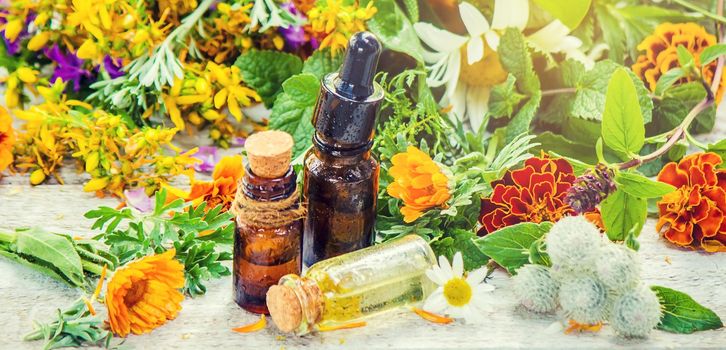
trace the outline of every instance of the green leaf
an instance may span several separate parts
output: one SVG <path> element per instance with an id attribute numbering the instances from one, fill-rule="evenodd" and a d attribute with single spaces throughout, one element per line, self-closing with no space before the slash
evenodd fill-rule
<path id="1" fill-rule="evenodd" d="M 643 146 L 645 138 L 645 130 L 643 118 L 638 101 L 636 88 L 626 70 L 622 68 L 615 71 L 609 82 L 606 97 L 605 108 L 603 113 L 602 130 L 602 134 L 605 144 L 614 150 L 628 154 L 637 154 Z"/>
<path id="2" fill-rule="evenodd" d="M 344 56 L 340 54 L 338 55 L 332 56 L 327 48 L 323 50 L 316 50 L 311 56 L 307 58 L 303 64 L 302 73 L 307 73 L 315 75 L 319 80 L 329 73 L 338 71 L 342 63 Z"/>
<path id="3" fill-rule="evenodd" d="M 538 240 L 548 232 L 552 226 L 551 222 L 535 223 L 531 223 L 527 222 L 505 227 L 475 240 L 474 242 L 484 254 L 488 256 L 498 264 L 504 268 L 511 274 L 516 274 L 516 270 L 520 267 L 529 263 L 529 254 L 530 248 L 534 242 Z"/>
<path id="4" fill-rule="evenodd" d="M 647 200 L 633 196 L 625 191 L 617 190 L 610 194 L 600 205 L 604 226 L 609 238 L 614 241 L 624 241 L 627 237 L 630 231 L 634 229 L 633 233 L 637 238 L 646 219 L 647 211 Z"/>
<path id="5" fill-rule="evenodd" d="M 463 258 L 465 270 L 470 271 L 478 268 L 486 264 L 489 259 L 474 243 L 473 239 L 477 237 L 472 231 L 457 229 L 451 231 L 450 236 L 430 242 L 432 247 L 437 256 L 442 255 L 451 261 L 456 252 L 461 252 Z"/>
<path id="6" fill-rule="evenodd" d="M 578 76 L 579 79 L 572 87 L 576 88 L 575 96 L 572 102 L 571 112 L 572 116 L 584 119 L 600 121 L 604 113 L 607 96 L 606 95 L 609 81 L 616 70 L 624 67 L 610 60 L 604 60 L 596 63 L 592 69 Z M 651 123 L 652 116 L 653 102 L 650 96 L 650 92 L 645 86 L 641 79 L 635 75 L 632 71 L 626 70 L 636 88 L 637 93 L 637 97 L 644 123 Z M 572 80 L 573 76 L 567 79 Z"/>
<path id="7" fill-rule="evenodd" d="M 637 198 L 658 198 L 677 189 L 671 185 L 661 182 L 651 180 L 637 173 L 625 172 L 620 172 L 616 175 L 615 180 L 618 185 L 618 189 L 623 191 Z"/>
<path id="8" fill-rule="evenodd" d="M 653 94 L 660 96 L 667 90 L 672 86 L 679 80 L 686 76 L 686 72 L 681 68 L 676 67 L 668 71 L 660 77 L 656 84 L 656 88 Z"/>
<path id="9" fill-rule="evenodd" d="M 595 8 L 594 13 L 600 25 L 603 37 L 609 48 L 608 54 L 608 58 L 618 63 L 622 63 L 624 59 L 626 47 L 626 38 L 625 33 L 622 28 L 620 20 L 613 15 L 609 7 L 598 4 Z"/>
<path id="10" fill-rule="evenodd" d="M 680 124 L 693 107 L 706 97 L 706 91 L 700 83 L 696 82 L 690 82 L 688 83 L 675 85 L 665 91 L 663 95 L 662 99 L 656 101 L 654 121 L 655 133 L 665 132 L 671 130 Z M 692 123 L 688 130 L 696 134 L 709 132 L 714 128 L 716 117 L 716 108 L 712 106 L 700 114 Z"/>
<path id="11" fill-rule="evenodd" d="M 519 135 L 523 133 L 528 133 L 530 128 L 531 123 L 537 112 L 537 110 L 541 101 L 541 94 L 538 90 L 522 107 L 517 114 L 513 117 L 506 130 L 506 142 L 511 142 Z"/>
<path id="12" fill-rule="evenodd" d="M 69 282 L 76 286 L 82 286 L 85 281 L 81 260 L 72 243 L 69 238 L 51 233 L 39 228 L 34 228 L 27 230 L 17 231 L 16 252 L 42 261 L 46 264 L 55 268 L 67 278 Z"/>
<path id="13" fill-rule="evenodd" d="M 375 0 L 375 6 L 378 9 L 376 13 L 366 24 L 369 30 L 374 33 L 386 48 L 409 55 L 420 63 L 423 63 L 423 58 L 421 54 L 423 51 L 420 41 L 411 23 L 404 12 L 400 8 L 395 0 Z M 368 1 L 362 1 L 361 6 L 365 5 Z"/>
<path id="14" fill-rule="evenodd" d="M 538 77 L 534 70 L 528 47 L 523 36 L 520 31 L 514 28 L 507 28 L 500 40 L 498 51 L 508 53 L 499 57 L 503 67 L 516 78 L 516 83 L 519 90 L 528 95 L 533 95 L 540 90 L 540 82 Z"/>
<path id="15" fill-rule="evenodd" d="M 283 92 L 278 97 L 272 109 L 269 127 L 272 129 L 285 131 L 293 136 L 295 143 L 292 159 L 294 159 L 307 149 L 312 143 L 312 136 L 314 132 L 314 128 L 312 124 L 312 116 L 320 87 L 320 83 L 316 76 L 308 73 L 304 73 L 291 77 L 282 84 Z"/>
<path id="16" fill-rule="evenodd" d="M 542 150 L 546 152 L 554 152 L 560 155 L 575 159 L 592 164 L 597 163 L 597 158 L 595 154 L 594 145 L 577 142 L 558 134 L 547 131 L 537 134 L 534 141 L 540 143 L 541 145 L 533 150 L 533 154 L 538 154 L 539 150 Z"/>
<path id="17" fill-rule="evenodd" d="M 701 52 L 700 57 L 700 62 L 701 66 L 707 65 L 715 60 L 720 56 L 726 54 L 726 44 L 717 44 L 708 47 Z"/>
<path id="18" fill-rule="evenodd" d="M 682 45 L 678 45 L 677 48 L 677 56 L 680 66 L 685 69 L 688 69 L 694 65 L 694 58 L 692 54 Z"/>
<path id="19" fill-rule="evenodd" d="M 562 22 L 566 26 L 572 30 L 578 27 L 587 14 L 590 8 L 592 0 L 572 0 L 568 1 L 556 0 L 534 0 L 535 3 L 554 17 Z"/>
<path id="20" fill-rule="evenodd" d="M 698 331 L 710 330 L 722 328 L 723 324 L 720 318 L 711 310 L 699 304 L 688 295 L 682 292 L 668 288 L 659 286 L 652 286 L 651 289 L 656 293 L 660 300 L 663 310 L 661 321 L 657 327 L 658 329 L 673 333 L 688 334 Z"/>
<path id="21" fill-rule="evenodd" d="M 489 106 L 489 112 L 494 118 L 507 117 L 511 117 L 515 109 L 526 96 L 518 93 L 515 87 L 516 78 L 511 74 L 509 74 L 506 81 L 493 87 L 490 95 L 488 104 Z"/>
<path id="22" fill-rule="evenodd" d="M 713 144 L 709 144 L 707 147 L 707 151 L 712 152 L 719 154 L 722 159 L 726 159 L 726 139 L 725 139 Z"/>
<path id="23" fill-rule="evenodd" d="M 239 67 L 242 73 L 243 81 L 255 90 L 260 96 L 267 107 L 272 107 L 276 97 L 280 92 L 280 87 L 283 82 L 290 77 L 301 72 L 303 64 L 300 58 L 294 55 L 278 51 L 264 50 L 250 50 L 237 58 L 235 66 Z"/>

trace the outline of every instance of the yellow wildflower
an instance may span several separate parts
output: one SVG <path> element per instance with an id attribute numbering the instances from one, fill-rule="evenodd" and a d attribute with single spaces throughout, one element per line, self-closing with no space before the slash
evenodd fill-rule
<path id="1" fill-rule="evenodd" d="M 324 5 L 319 3 L 308 12 L 309 21 L 310 21 L 313 33 L 321 39 L 320 49 L 329 47 L 333 56 L 339 51 L 346 48 L 348 39 L 352 35 L 357 32 L 366 30 L 365 22 L 369 20 L 376 14 L 377 9 L 371 0 L 365 7 L 360 7 L 357 3 L 349 5 L 343 5 L 343 0 L 329 0 Z"/>
<path id="2" fill-rule="evenodd" d="M 97 45 L 91 38 L 87 38 L 83 43 L 78 49 L 76 53 L 77 56 L 82 59 L 96 59 L 99 55 L 99 51 Z"/>
<path id="3" fill-rule="evenodd" d="M 43 32 L 41 32 L 32 37 L 29 41 L 27 45 L 27 48 L 32 51 L 37 51 L 44 47 L 45 45 L 48 41 L 50 39 L 51 33 L 47 31 Z"/>
<path id="4" fill-rule="evenodd" d="M 23 22 L 25 21 L 21 18 L 16 18 L 8 21 L 5 25 L 5 38 L 11 41 L 15 41 L 18 37 L 24 25 Z"/>
<path id="5" fill-rule="evenodd" d="M 207 69 L 211 74 L 217 84 L 222 86 L 214 96 L 214 104 L 215 108 L 220 109 L 226 104 L 230 112 L 238 122 L 242 119 L 242 113 L 240 105 L 245 106 L 251 105 L 253 101 L 257 102 L 261 101 L 260 96 L 253 90 L 242 85 L 242 77 L 240 69 L 236 66 L 228 67 L 218 65 L 210 61 L 207 65 Z"/>

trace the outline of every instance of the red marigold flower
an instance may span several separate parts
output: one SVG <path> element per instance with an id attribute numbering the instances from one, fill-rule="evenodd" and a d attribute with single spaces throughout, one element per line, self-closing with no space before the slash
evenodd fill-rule
<path id="1" fill-rule="evenodd" d="M 576 179 L 571 165 L 566 159 L 553 159 L 545 156 L 541 158 L 537 157 L 528 158 L 521 169 L 507 171 L 502 179 L 492 182 L 493 191 L 491 196 L 482 199 L 481 212 L 479 220 L 482 226 L 478 233 L 481 237 L 500 228 L 523 222 L 530 222 L 539 223 L 545 221 L 555 222 L 567 215 L 577 214 L 565 201 L 566 194 Z"/>
<path id="2" fill-rule="evenodd" d="M 726 252 L 726 170 L 717 168 L 723 162 L 718 154 L 709 152 L 693 154 L 683 158 L 679 163 L 672 162 L 667 164 L 659 173 L 658 180 L 675 186 L 677 190 L 666 195 L 658 202 L 660 216 L 656 228 L 658 232 L 664 230 L 663 234 L 666 239 L 677 245 L 703 249 L 710 252 Z"/>

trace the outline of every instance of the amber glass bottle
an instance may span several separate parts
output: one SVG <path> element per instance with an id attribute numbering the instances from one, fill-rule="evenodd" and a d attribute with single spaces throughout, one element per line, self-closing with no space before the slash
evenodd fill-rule
<path id="1" fill-rule="evenodd" d="M 235 301 L 246 310 L 257 313 L 268 313 L 265 296 L 269 287 L 276 284 L 283 275 L 300 272 L 302 266 L 301 251 L 303 222 L 298 200 L 299 194 L 296 187 L 296 175 L 290 165 L 290 153 L 284 149 L 288 143 L 292 147 L 292 138 L 287 134 L 275 131 L 256 134 L 248 139 L 246 145 L 248 153 L 249 165 L 241 183 L 234 205 L 237 226 L 234 245 L 234 279 Z M 268 154 L 285 153 L 276 160 Z"/>
<path id="2" fill-rule="evenodd" d="M 379 170 L 379 165 L 371 155 L 371 149 L 376 117 L 383 98 L 383 89 L 373 79 L 381 49 L 380 44 L 372 33 L 360 32 L 351 37 L 344 62 L 339 72 L 329 74 L 323 79 L 320 93 L 313 118 L 313 124 L 316 130 L 313 139 L 313 146 L 304 159 L 304 196 L 309 209 L 305 225 L 303 253 L 305 266 L 309 266 L 318 261 L 369 246 L 373 240 Z"/>

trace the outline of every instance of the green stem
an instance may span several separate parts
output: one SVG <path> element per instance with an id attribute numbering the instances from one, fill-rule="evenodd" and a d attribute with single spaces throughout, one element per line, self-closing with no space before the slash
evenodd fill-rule
<path id="1" fill-rule="evenodd" d="M 17 239 L 17 233 L 15 232 L 10 232 L 0 231 L 0 242 L 10 243 L 14 243 Z"/>
<path id="2" fill-rule="evenodd" d="M 557 88 L 559 89 L 554 89 L 546 90 L 542 91 L 542 96 L 547 96 L 552 95 L 569 93 L 573 93 L 577 92 L 577 88 Z"/>
<path id="3" fill-rule="evenodd" d="M 102 272 L 103 268 L 103 267 L 95 263 L 84 260 L 81 261 L 84 270 L 94 274 L 95 275 L 100 276 Z"/>
<path id="4" fill-rule="evenodd" d="M 720 16 L 722 15 L 715 14 L 707 10 L 695 5 L 683 0 L 671 0 L 672 2 L 682 6 L 686 8 L 699 13 L 707 17 L 722 23 L 726 23 L 726 17 Z"/>
<path id="5" fill-rule="evenodd" d="M 43 339 L 44 337 L 43 333 L 41 328 L 40 327 L 24 336 L 23 339 L 25 341 L 34 341 Z"/>

